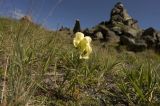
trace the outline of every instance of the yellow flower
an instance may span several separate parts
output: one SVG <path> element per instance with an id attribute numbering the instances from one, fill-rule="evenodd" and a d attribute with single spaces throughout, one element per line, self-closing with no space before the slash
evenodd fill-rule
<path id="1" fill-rule="evenodd" d="M 77 47 L 81 40 L 84 38 L 84 34 L 80 32 L 78 32 L 75 34 L 75 38 L 73 39 L 73 43 L 75 47 Z"/>
<path id="2" fill-rule="evenodd" d="M 89 55 L 91 54 L 92 50 L 91 46 L 90 45 L 91 41 L 92 41 L 91 37 L 88 36 L 84 37 L 84 34 L 80 32 L 78 32 L 75 34 L 75 38 L 73 39 L 73 43 L 75 47 L 77 47 L 80 52 L 80 59 L 89 59 Z"/>

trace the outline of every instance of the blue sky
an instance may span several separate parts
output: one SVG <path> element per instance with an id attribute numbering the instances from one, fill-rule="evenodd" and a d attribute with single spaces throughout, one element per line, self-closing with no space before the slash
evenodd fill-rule
<path id="1" fill-rule="evenodd" d="M 34 21 L 45 26 L 46 27 L 50 29 L 55 29 L 60 28 L 62 24 L 64 26 L 71 27 L 71 29 L 74 25 L 75 19 L 80 19 L 82 28 L 91 27 L 97 24 L 102 21 L 109 20 L 111 10 L 115 4 L 116 2 L 121 1 L 127 9 L 129 14 L 133 17 L 133 18 L 138 20 L 139 24 L 142 28 L 147 28 L 151 26 L 159 30 L 160 28 L 160 11 L 159 7 L 160 3 L 160 0 L 0 0 L 0 16 L 6 16 L 13 17 L 19 19 L 19 18 L 24 16 L 24 15 L 28 14 L 32 15 Z"/>

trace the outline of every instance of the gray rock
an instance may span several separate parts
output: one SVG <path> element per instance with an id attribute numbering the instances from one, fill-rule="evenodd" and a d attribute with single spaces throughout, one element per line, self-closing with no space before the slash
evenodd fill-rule
<path id="1" fill-rule="evenodd" d="M 123 34 L 128 37 L 132 38 L 136 38 L 138 34 L 138 30 L 133 29 L 128 27 L 129 28 L 123 29 Z"/>
<path id="2" fill-rule="evenodd" d="M 94 31 L 94 34 L 99 38 L 101 39 L 103 35 L 103 39 L 104 41 L 113 42 L 111 41 L 118 42 L 119 40 L 119 36 L 118 36 L 112 31 L 104 25 L 100 25 L 96 26 L 96 27 Z M 101 33 L 101 34 L 100 35 L 100 33 Z M 99 35 L 98 36 L 98 34 L 99 34 Z M 101 35 L 102 35 L 102 36 L 101 37 Z"/>
<path id="3" fill-rule="evenodd" d="M 121 35 L 122 33 L 122 31 L 120 27 L 112 27 L 111 30 L 115 32 L 117 35 Z"/>
<path id="4" fill-rule="evenodd" d="M 88 36 L 93 37 L 93 31 L 94 30 L 90 29 L 87 28 L 83 31 L 84 35 Z"/>
<path id="5" fill-rule="evenodd" d="M 137 42 L 130 46 L 129 49 L 135 52 L 139 52 L 143 51 L 147 49 L 147 44 L 146 43 L 142 41 L 143 42 Z"/>
<path id="6" fill-rule="evenodd" d="M 147 44 L 142 40 L 137 41 L 133 38 L 128 37 L 123 35 L 123 36 L 120 37 L 120 44 L 128 46 L 127 47 L 127 49 L 132 51 L 137 52 L 143 51 L 147 48 Z"/>
<path id="7" fill-rule="evenodd" d="M 121 37 L 120 35 L 120 44 L 122 45 L 131 46 L 135 44 L 135 40 L 132 38 L 130 38 L 126 36 L 122 35 Z"/>
<path id="8" fill-rule="evenodd" d="M 100 32 L 96 32 L 98 33 L 95 33 L 96 38 L 99 39 L 105 39 L 102 37 L 104 37 L 102 33 Z"/>
<path id="9" fill-rule="evenodd" d="M 81 32 L 81 28 L 79 19 L 77 19 L 74 26 L 73 31 L 74 33 L 79 32 Z"/>
<path id="10" fill-rule="evenodd" d="M 20 20 L 21 21 L 26 21 L 32 23 L 33 21 L 32 22 L 32 17 L 28 15 L 27 16 L 23 16 Z"/>
<path id="11" fill-rule="evenodd" d="M 61 27 L 59 30 L 60 31 L 70 31 L 70 28 L 62 26 Z"/>
<path id="12" fill-rule="evenodd" d="M 145 30 L 144 31 L 141 37 L 141 39 L 143 39 L 146 43 L 148 48 L 155 48 L 157 42 L 158 43 L 160 39 L 160 37 L 158 33 L 154 28 L 151 27 Z"/>
<path id="13" fill-rule="evenodd" d="M 124 5 L 120 2 L 118 2 L 114 7 L 111 12 L 110 17 L 110 24 L 114 24 L 112 25 L 119 23 L 119 22 L 122 23 L 123 23 L 123 24 L 135 29 L 139 29 L 138 22 L 138 21 L 134 19 L 129 15 L 127 11 L 124 7 Z"/>
<path id="14" fill-rule="evenodd" d="M 145 29 L 142 36 L 144 36 L 148 35 L 154 37 L 157 32 L 154 28 L 150 27 L 151 28 L 147 28 L 146 31 Z"/>
<path id="15" fill-rule="evenodd" d="M 124 8 L 122 3 L 120 2 L 118 2 L 114 7 L 111 12 L 110 19 L 111 23 L 113 24 L 117 22 L 123 22 L 124 21 L 123 14 L 123 10 Z"/>
<path id="16" fill-rule="evenodd" d="M 156 44 L 156 39 L 155 39 L 151 36 L 147 36 L 143 37 L 143 38 L 147 44 L 147 47 L 150 48 L 154 48 Z"/>
<path id="17" fill-rule="evenodd" d="M 160 53 L 160 43 L 159 41 L 156 45 L 155 51 L 159 53 Z"/>

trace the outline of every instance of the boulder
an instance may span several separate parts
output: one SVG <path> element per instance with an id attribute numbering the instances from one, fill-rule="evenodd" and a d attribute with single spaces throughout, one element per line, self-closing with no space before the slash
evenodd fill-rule
<path id="1" fill-rule="evenodd" d="M 81 28 L 79 19 L 77 19 L 74 26 L 73 31 L 74 35 L 76 32 L 81 32 Z"/>
<path id="2" fill-rule="evenodd" d="M 120 43 L 121 45 L 125 45 L 128 46 L 126 47 L 131 46 L 135 44 L 135 42 L 134 38 L 131 38 L 123 35 L 121 36 L 120 37 Z"/>
<path id="3" fill-rule="evenodd" d="M 132 28 L 127 27 L 129 28 L 127 28 L 126 26 L 125 30 L 124 28 L 122 32 L 123 34 L 124 35 L 128 37 L 135 38 L 137 37 L 139 32 L 137 32 L 139 31 Z"/>
<path id="4" fill-rule="evenodd" d="M 148 35 L 154 37 L 157 32 L 154 28 L 150 27 L 151 28 L 147 28 L 146 31 L 145 29 L 142 36 L 144 36 Z"/>
<path id="5" fill-rule="evenodd" d="M 156 45 L 155 51 L 159 53 L 160 53 L 160 43 L 159 41 Z"/>
<path id="6" fill-rule="evenodd" d="M 135 52 L 139 52 L 143 51 L 147 48 L 147 44 L 142 40 L 137 41 L 133 38 L 129 37 L 122 35 L 124 36 L 120 36 L 120 43 L 121 45 L 125 45 L 127 48 L 127 49 Z"/>
<path id="7" fill-rule="evenodd" d="M 158 43 L 159 41 L 160 43 L 160 32 L 157 31 L 156 38 Z"/>
<path id="8" fill-rule="evenodd" d="M 100 32 L 98 32 L 94 34 L 97 40 L 98 39 L 104 39 L 103 36 L 104 35 Z"/>
<path id="9" fill-rule="evenodd" d="M 138 21 L 134 19 L 129 15 L 127 11 L 124 7 L 124 5 L 120 2 L 118 2 L 114 7 L 111 12 L 110 17 L 110 22 L 109 20 L 110 24 L 112 24 L 114 26 L 116 25 L 114 24 L 121 23 L 125 25 L 135 29 L 139 29 L 138 22 Z"/>
<path id="10" fill-rule="evenodd" d="M 117 22 L 124 22 L 123 13 L 124 6 L 123 5 L 121 2 L 118 2 L 114 7 L 111 12 L 110 17 L 110 22 L 113 24 Z"/>
<path id="11" fill-rule="evenodd" d="M 59 30 L 60 31 L 70 31 L 70 28 L 62 26 L 61 27 Z"/>
<path id="12" fill-rule="evenodd" d="M 135 52 L 139 52 L 143 51 L 147 49 L 147 44 L 142 40 L 138 42 L 136 42 L 128 48 L 130 49 L 130 50 Z"/>
<path id="13" fill-rule="evenodd" d="M 84 35 L 88 36 L 93 37 L 93 31 L 94 30 L 90 29 L 87 28 L 83 31 Z"/>
<path id="14" fill-rule="evenodd" d="M 33 21 L 32 22 L 32 17 L 30 16 L 25 16 L 21 18 L 20 21 L 26 21 L 32 23 Z"/>
<path id="15" fill-rule="evenodd" d="M 110 28 L 110 29 L 118 35 L 116 36 L 122 35 L 122 32 L 121 27 L 118 27 L 117 26 Z"/>
<path id="16" fill-rule="evenodd" d="M 150 48 L 154 48 L 156 44 L 156 39 L 151 36 L 147 36 L 143 37 L 143 38 L 147 44 L 147 47 Z"/>
<path id="17" fill-rule="evenodd" d="M 95 27 L 94 31 L 94 35 L 98 38 L 100 39 L 103 38 L 103 41 L 106 41 L 110 42 L 114 41 L 115 42 L 119 42 L 119 36 L 118 36 L 106 26 L 101 24 L 99 24 L 99 25 Z"/>
<path id="18" fill-rule="evenodd" d="M 143 39 L 146 43 L 148 48 L 155 48 L 156 47 L 156 43 L 158 43 L 160 38 L 159 33 L 153 28 L 151 27 L 145 30 L 144 31 L 141 37 L 141 39 Z"/>

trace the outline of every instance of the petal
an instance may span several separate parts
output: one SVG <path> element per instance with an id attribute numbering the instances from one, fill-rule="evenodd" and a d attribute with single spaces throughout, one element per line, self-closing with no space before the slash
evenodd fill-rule
<path id="1" fill-rule="evenodd" d="M 87 43 L 91 43 L 92 40 L 90 36 L 86 36 L 84 37 Z"/>
<path id="2" fill-rule="evenodd" d="M 80 32 L 78 32 L 75 34 L 75 38 L 73 39 L 73 43 L 75 47 L 77 47 L 81 40 L 84 38 L 84 34 Z"/>
<path id="3" fill-rule="evenodd" d="M 87 53 L 89 53 L 89 55 L 92 51 L 92 49 L 89 43 L 86 48 Z"/>
<path id="4" fill-rule="evenodd" d="M 85 40 L 86 39 L 84 39 L 80 41 L 77 47 L 78 47 L 80 51 L 84 51 L 86 47 L 87 43 Z"/>
<path id="5" fill-rule="evenodd" d="M 88 55 L 84 56 L 80 55 L 80 59 L 89 59 L 89 56 Z"/>
<path id="6" fill-rule="evenodd" d="M 89 36 L 87 36 L 85 37 L 80 41 L 78 45 L 77 45 L 79 49 L 83 51 L 86 47 L 88 44 L 89 46 L 92 40 Z"/>
<path id="7" fill-rule="evenodd" d="M 88 44 L 85 48 L 81 53 L 80 55 L 80 59 L 89 59 L 89 55 L 91 54 L 92 50 L 91 46 Z"/>
<path id="8" fill-rule="evenodd" d="M 78 32 L 75 34 L 75 38 L 74 39 L 79 41 L 83 39 L 84 38 L 84 34 L 80 32 Z"/>

